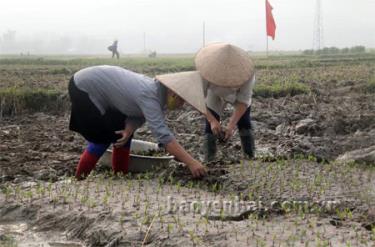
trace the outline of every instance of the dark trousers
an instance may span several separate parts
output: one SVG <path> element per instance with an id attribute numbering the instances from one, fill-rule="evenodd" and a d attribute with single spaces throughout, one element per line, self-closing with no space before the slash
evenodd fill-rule
<path id="1" fill-rule="evenodd" d="M 238 129 L 251 129 L 251 123 L 250 112 L 251 108 L 250 105 L 239 120 L 237 124 Z M 211 126 L 207 119 L 205 121 L 205 134 L 213 134 L 212 129 L 211 131 Z M 217 120 L 220 121 L 220 117 L 216 112 L 209 108 L 208 109 Z"/>
<path id="2" fill-rule="evenodd" d="M 125 125 L 126 115 L 125 115 L 117 110 L 111 109 L 107 109 L 103 116 L 94 104 L 87 93 L 81 90 L 75 85 L 74 78 L 72 77 L 69 83 L 68 89 L 71 101 L 71 112 L 69 128 L 71 130 L 81 134 L 84 138 L 90 142 L 97 143 L 111 143 L 116 142 L 117 139 L 121 138 L 121 135 L 115 133 L 115 131 L 124 129 Z"/>
<path id="3" fill-rule="evenodd" d="M 120 55 L 118 51 L 117 50 L 113 50 L 112 53 L 112 57 L 113 59 L 116 54 L 116 58 L 119 59 Z"/>

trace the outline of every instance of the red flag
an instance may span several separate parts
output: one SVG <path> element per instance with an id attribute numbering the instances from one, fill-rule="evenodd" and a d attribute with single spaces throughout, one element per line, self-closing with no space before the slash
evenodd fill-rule
<path id="1" fill-rule="evenodd" d="M 275 37 L 276 24 L 272 14 L 272 10 L 273 8 L 268 1 L 269 0 L 266 0 L 266 20 L 267 32 L 267 36 L 273 37 L 272 38 L 274 41 Z"/>

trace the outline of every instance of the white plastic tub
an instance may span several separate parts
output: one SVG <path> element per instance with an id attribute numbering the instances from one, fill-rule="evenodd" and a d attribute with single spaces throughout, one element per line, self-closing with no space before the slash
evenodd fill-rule
<path id="1" fill-rule="evenodd" d="M 158 168 L 167 167 L 169 162 L 175 157 L 170 155 L 166 156 L 157 156 L 159 157 L 141 155 L 133 154 L 138 152 L 154 150 L 156 151 L 160 149 L 156 143 L 144 141 L 133 139 L 131 145 L 131 150 L 129 168 L 129 172 L 136 173 L 145 172 L 153 170 L 154 168 Z M 99 162 L 104 165 L 111 167 L 112 150 L 108 149 L 102 157 Z"/>

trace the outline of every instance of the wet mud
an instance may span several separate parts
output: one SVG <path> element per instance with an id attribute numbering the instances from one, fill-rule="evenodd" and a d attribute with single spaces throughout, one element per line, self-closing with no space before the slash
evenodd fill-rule
<path id="1" fill-rule="evenodd" d="M 329 73 L 322 68 L 293 71 L 260 71 L 258 77 L 267 80 L 289 73 L 296 73 L 302 82 L 312 86 L 312 94 L 273 98 L 254 98 L 251 113 L 257 148 L 256 160 L 243 160 L 239 137 L 237 131 L 230 142 L 218 144 L 217 160 L 205 165 L 209 168 L 208 176 L 200 180 L 194 180 L 187 169 L 173 160 L 169 168 L 141 176 L 136 174 L 118 178 L 110 175 L 108 169 L 98 164 L 92 177 L 80 183 L 71 178 L 85 145 L 82 137 L 68 130 L 69 114 L 34 113 L 2 118 L 0 124 L 0 244 L 11 243 L 43 242 L 52 246 L 217 246 L 310 246 L 322 245 L 343 246 L 349 243 L 353 246 L 370 246 L 374 244 L 375 208 L 375 173 L 373 164 L 337 163 L 336 158 L 350 151 L 369 148 L 375 145 L 375 96 L 364 91 L 366 81 L 360 75 L 372 73 L 368 66 L 353 69 L 348 66 Z M 194 157 L 203 160 L 204 117 L 187 106 L 181 111 L 166 114 L 167 122 L 179 141 Z M 184 209 L 194 201 L 198 201 L 198 210 L 206 201 L 218 202 L 218 210 L 203 213 Z M 223 201 L 253 203 L 250 208 L 243 208 L 228 212 L 221 207 Z M 135 138 L 150 141 L 155 141 L 147 127 L 143 127 L 135 133 Z M 232 110 L 229 106 L 224 113 L 223 124 L 227 123 Z M 174 211 L 166 210 L 172 201 L 178 209 Z"/>

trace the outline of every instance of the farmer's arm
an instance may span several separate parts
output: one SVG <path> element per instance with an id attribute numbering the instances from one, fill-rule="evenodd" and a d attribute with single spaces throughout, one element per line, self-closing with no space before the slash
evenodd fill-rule
<path id="1" fill-rule="evenodd" d="M 251 104 L 252 97 L 254 84 L 255 84 L 255 74 L 252 79 L 246 82 L 239 90 L 237 94 L 235 106 L 235 109 L 230 118 L 228 125 L 227 124 L 225 139 L 229 139 L 233 134 L 236 125 L 247 109 Z"/>
<path id="2" fill-rule="evenodd" d="M 125 145 L 129 139 L 138 128 L 144 124 L 145 120 L 143 117 L 128 117 L 125 121 L 125 126 L 123 130 L 119 130 L 114 133 L 122 135 L 122 138 L 118 139 L 114 145 L 116 146 L 114 147 L 119 147 Z"/>
<path id="3" fill-rule="evenodd" d="M 207 113 L 205 116 L 207 120 L 210 124 L 213 134 L 218 136 L 220 134 L 221 128 L 220 122 L 213 116 L 209 109 L 207 109 Z M 208 82 L 205 80 L 202 81 L 203 86 L 203 90 L 205 99 L 207 100 L 208 94 Z"/>
<path id="4" fill-rule="evenodd" d="M 243 115 L 247 109 L 248 107 L 248 105 L 240 102 L 236 102 L 235 107 L 235 109 L 231 116 L 229 121 L 228 126 L 229 128 L 229 126 L 234 128 L 239 120 Z"/>
<path id="5" fill-rule="evenodd" d="M 176 140 L 177 139 L 174 139 L 165 145 L 166 150 L 171 154 L 175 156 L 178 160 L 186 164 L 189 169 L 194 177 L 200 177 L 206 175 L 206 168 L 198 161 L 191 156 Z"/>
<path id="6" fill-rule="evenodd" d="M 212 132 L 216 135 L 219 135 L 221 128 L 221 126 L 218 120 L 214 117 L 210 111 L 210 110 L 207 109 L 206 120 L 207 118 L 207 120 L 210 124 Z"/>
<path id="7" fill-rule="evenodd" d="M 186 151 L 176 140 L 173 134 L 168 127 L 167 127 L 162 109 L 161 109 L 159 100 L 155 96 L 149 95 L 143 95 L 139 101 L 139 106 L 141 109 L 147 122 L 147 124 L 156 139 L 165 147 L 168 152 L 187 165 L 194 177 L 198 177 L 206 174 L 205 168 L 200 162 L 196 160 L 189 154 Z"/>

